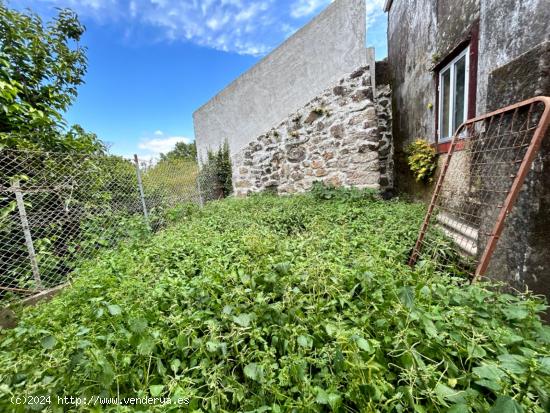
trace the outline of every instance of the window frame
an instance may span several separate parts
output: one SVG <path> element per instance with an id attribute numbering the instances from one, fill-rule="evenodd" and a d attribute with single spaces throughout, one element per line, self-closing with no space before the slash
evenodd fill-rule
<path id="1" fill-rule="evenodd" d="M 464 97 L 464 119 L 458 124 L 461 124 L 469 118 L 470 84 L 471 80 L 470 73 L 470 44 L 459 53 L 446 65 L 439 70 L 437 74 L 438 82 L 438 110 L 437 139 L 438 143 L 445 143 L 451 141 L 455 131 L 454 127 L 455 119 L 455 107 L 456 95 L 455 91 L 456 83 L 456 63 L 464 57 L 465 59 L 465 74 Z M 449 109 L 450 113 L 449 126 L 449 130 L 443 133 L 444 114 L 443 113 L 443 94 L 444 90 L 443 83 L 443 75 L 450 70 L 450 91 L 449 95 L 450 105 Z"/>

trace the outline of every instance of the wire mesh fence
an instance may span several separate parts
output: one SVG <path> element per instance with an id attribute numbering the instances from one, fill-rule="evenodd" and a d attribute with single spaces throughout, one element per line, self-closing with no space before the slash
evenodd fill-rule
<path id="1" fill-rule="evenodd" d="M 9 150 L 4 148 L 0 153 L 0 300 L 4 302 L 63 284 L 74 269 L 103 249 L 116 247 L 121 241 L 137 236 L 145 236 L 166 226 L 179 209 L 199 205 L 219 197 L 218 185 L 213 172 L 207 169 L 200 170 L 195 162 L 181 159 L 140 161 L 137 157 L 130 159 L 115 156 Z"/>
<path id="2" fill-rule="evenodd" d="M 535 98 L 468 121 L 460 127 L 454 137 L 444 161 L 430 205 L 409 262 L 412 266 L 419 261 L 432 262 L 450 272 L 473 277 L 479 277 L 485 274 L 503 231 L 505 222 L 512 210 L 550 123 L 550 98 Z M 499 249 L 511 247 L 500 243 Z"/>

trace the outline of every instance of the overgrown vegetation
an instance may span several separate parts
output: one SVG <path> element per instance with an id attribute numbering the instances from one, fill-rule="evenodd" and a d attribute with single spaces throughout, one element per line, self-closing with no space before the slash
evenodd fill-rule
<path id="1" fill-rule="evenodd" d="M 435 148 L 430 143 L 423 139 L 416 139 L 413 143 L 408 146 L 407 150 L 409 166 L 417 182 L 431 182 L 437 167 L 437 154 Z"/>
<path id="2" fill-rule="evenodd" d="M 230 196 L 233 190 L 232 183 L 232 166 L 229 145 L 226 139 L 223 144 L 215 151 L 211 149 L 208 150 L 206 159 L 202 162 L 199 180 L 201 186 L 201 190 L 204 194 L 204 201 L 217 200 Z"/>
<path id="3" fill-rule="evenodd" d="M 536 314 L 545 308 L 541 301 L 527 295 L 517 297 L 498 293 L 487 284 L 470 285 L 437 270 L 428 260 L 412 269 L 404 264 L 424 213 L 424 207 L 396 201 L 386 202 L 353 191 L 319 190 L 312 195 L 279 198 L 263 195 L 211 203 L 204 209 L 180 208 L 173 217 L 186 222 L 156 236 L 153 240 L 127 244 L 78 270 L 72 286 L 51 302 L 23 310 L 19 327 L 0 336 L 0 411 L 14 411 L 17 407 L 10 403 L 11 395 L 51 395 L 49 410 L 78 409 L 56 406 L 57 396 L 166 397 L 188 399 L 190 404 L 140 407 L 149 411 L 236 412 L 545 412 L 549 410 L 550 368 L 550 327 L 543 325 Z M 135 411 L 136 407 L 94 406 L 93 411 Z"/>

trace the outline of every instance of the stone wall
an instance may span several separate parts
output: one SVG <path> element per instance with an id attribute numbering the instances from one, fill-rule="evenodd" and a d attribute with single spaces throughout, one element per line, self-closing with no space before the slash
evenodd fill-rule
<path id="1" fill-rule="evenodd" d="M 380 83 L 376 90 L 376 107 L 378 123 L 378 127 L 380 135 L 379 155 L 380 167 L 380 183 L 381 189 L 393 188 L 394 180 L 394 169 L 393 154 L 394 150 L 392 132 L 392 118 L 391 89 L 388 84 L 382 85 Z"/>
<path id="2" fill-rule="evenodd" d="M 233 156 L 233 180 L 236 196 L 243 196 L 253 192 L 269 190 L 282 194 L 289 194 L 309 190 L 315 181 L 321 181 L 336 186 L 350 186 L 362 188 L 384 189 L 391 185 L 392 178 L 391 169 L 391 111 L 389 86 L 382 87 L 377 94 L 379 105 L 373 91 L 369 66 L 358 69 L 293 113 L 273 128 L 255 139 Z"/>

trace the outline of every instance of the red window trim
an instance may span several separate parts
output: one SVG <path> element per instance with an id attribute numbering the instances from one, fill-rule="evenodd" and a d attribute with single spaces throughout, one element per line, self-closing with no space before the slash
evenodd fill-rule
<path id="1" fill-rule="evenodd" d="M 467 118 L 470 119 L 476 116 L 476 105 L 478 66 L 479 42 L 479 20 L 476 20 L 466 34 L 465 38 L 443 59 L 432 68 L 434 75 L 435 88 L 436 92 L 435 107 L 435 146 L 438 154 L 449 152 L 450 142 L 439 143 L 438 129 L 439 117 L 439 71 L 463 51 L 466 47 L 470 47 L 469 53 L 470 65 L 468 97 L 468 111 Z M 462 150 L 463 145 L 459 144 L 454 150 Z"/>

